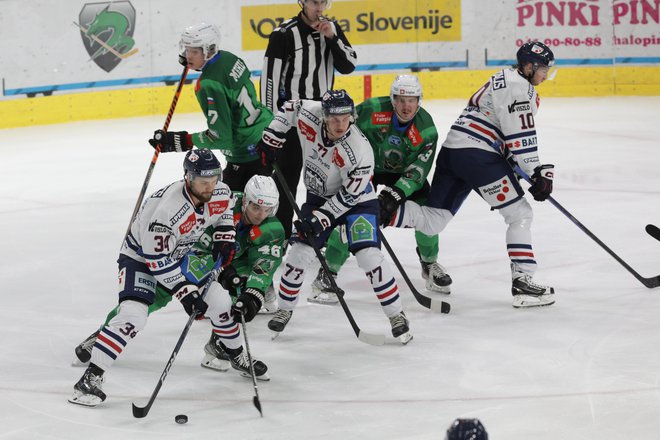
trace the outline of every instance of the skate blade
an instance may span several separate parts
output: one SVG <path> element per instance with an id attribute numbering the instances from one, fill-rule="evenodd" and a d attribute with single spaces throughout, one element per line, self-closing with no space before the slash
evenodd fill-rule
<path id="1" fill-rule="evenodd" d="M 103 400 L 97 396 L 93 395 L 80 393 L 79 391 L 75 391 L 72 397 L 68 399 L 68 402 L 79 405 L 89 407 L 95 407 L 99 405 Z"/>
<path id="2" fill-rule="evenodd" d="M 280 335 L 283 332 L 279 332 L 271 331 L 271 340 L 273 341 L 277 339 Z"/>
<path id="3" fill-rule="evenodd" d="M 409 332 L 407 332 L 401 335 L 397 338 L 402 345 L 405 345 L 413 339 L 413 335 Z"/>
<path id="4" fill-rule="evenodd" d="M 269 315 L 274 314 L 277 310 L 277 305 L 278 304 L 274 303 L 271 305 L 265 305 L 259 310 L 258 314 L 263 315 Z"/>
<path id="5" fill-rule="evenodd" d="M 82 363 L 77 357 L 73 359 L 71 363 L 71 366 L 76 367 L 87 367 L 89 364 L 89 362 L 90 361 Z"/>
<path id="6" fill-rule="evenodd" d="M 335 297 L 336 298 L 318 297 L 308 297 L 307 300 L 310 303 L 325 305 L 335 305 L 339 303 L 339 300 Z"/>
<path id="7" fill-rule="evenodd" d="M 270 378 L 268 374 L 266 373 L 260 376 L 256 376 L 256 379 L 259 381 L 270 381 Z M 242 371 L 239 371 L 239 374 L 243 377 L 245 377 L 251 379 L 252 377 L 251 373 Z"/>
<path id="8" fill-rule="evenodd" d="M 554 294 L 550 294 L 546 295 L 537 296 L 525 295 L 515 295 L 513 302 L 513 308 L 523 308 L 542 307 L 551 305 L 555 303 Z"/>
<path id="9" fill-rule="evenodd" d="M 228 371 L 230 369 L 231 365 L 229 361 L 221 360 L 216 357 L 212 355 L 205 355 L 205 356 L 200 364 L 202 367 L 210 369 L 217 371 L 224 372 Z"/>

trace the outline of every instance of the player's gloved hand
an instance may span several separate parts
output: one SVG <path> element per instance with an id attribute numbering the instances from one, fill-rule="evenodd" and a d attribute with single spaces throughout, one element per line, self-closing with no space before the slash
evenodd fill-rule
<path id="1" fill-rule="evenodd" d="M 168 132 L 161 130 L 155 130 L 153 138 L 148 141 L 154 149 L 160 144 L 161 152 L 179 152 L 188 151 L 193 148 L 192 137 L 187 131 L 173 132 Z"/>
<path id="2" fill-rule="evenodd" d="M 220 257 L 222 260 L 221 267 L 226 268 L 232 261 L 235 251 L 235 229 L 230 226 L 219 226 L 214 229 L 213 236 L 213 242 L 212 255 L 214 260 L 217 261 Z"/>
<path id="3" fill-rule="evenodd" d="M 188 63 L 187 62 L 186 56 L 183 54 L 179 54 L 178 58 L 178 62 L 183 66 L 187 66 Z"/>
<path id="4" fill-rule="evenodd" d="M 256 289 L 252 288 L 247 288 L 238 298 L 236 302 L 232 307 L 232 316 L 235 322 L 242 322 L 241 315 L 243 316 L 246 322 L 250 322 L 256 315 L 259 310 L 260 310 L 264 300 L 263 293 Z"/>
<path id="5" fill-rule="evenodd" d="M 310 217 L 299 219 L 294 222 L 298 235 L 303 238 L 309 233 L 315 236 L 319 234 L 331 225 L 333 220 L 331 214 L 324 210 L 319 209 L 313 211 Z"/>
<path id="6" fill-rule="evenodd" d="M 218 281 L 224 289 L 231 293 L 235 292 L 237 288 L 241 286 L 242 282 L 242 278 L 238 274 L 236 270 L 232 265 L 228 265 L 218 276 Z"/>
<path id="7" fill-rule="evenodd" d="M 533 197 L 536 201 L 544 201 L 549 197 L 553 190 L 554 165 L 550 164 L 545 164 L 536 167 L 531 178 L 533 182 L 529 190 Z"/>
<path id="8" fill-rule="evenodd" d="M 173 296 L 177 298 L 182 304 L 186 313 L 190 316 L 194 315 L 196 319 L 202 319 L 208 308 L 208 304 L 202 298 L 197 286 L 193 284 L 181 283 L 183 284 L 178 285 L 173 289 L 174 293 Z"/>
<path id="9" fill-rule="evenodd" d="M 406 197 L 403 191 L 399 188 L 395 186 L 386 186 L 381 191 L 378 197 L 380 205 L 380 225 L 389 225 L 392 217 L 399 207 L 406 201 Z"/>
<path id="10" fill-rule="evenodd" d="M 277 157 L 284 144 L 284 140 L 267 131 L 263 131 L 262 139 L 256 144 L 256 151 L 261 155 L 262 163 L 265 166 L 273 164 L 277 159 Z"/>

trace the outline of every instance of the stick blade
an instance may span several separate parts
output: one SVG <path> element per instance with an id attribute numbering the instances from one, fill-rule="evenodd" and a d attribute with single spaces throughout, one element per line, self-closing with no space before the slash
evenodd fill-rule
<path id="1" fill-rule="evenodd" d="M 440 313 L 446 314 L 450 313 L 451 307 L 450 303 L 443 301 L 432 300 L 430 309 L 433 311 L 438 312 L 442 312 Z"/>
<path id="2" fill-rule="evenodd" d="M 660 228 L 652 224 L 647 224 L 645 228 L 646 232 L 652 237 L 660 241 Z"/>
<path id="3" fill-rule="evenodd" d="M 253 403 L 256 408 L 259 412 L 261 417 L 263 417 L 263 414 L 260 402 L 257 396 L 253 396 Z"/>
<path id="4" fill-rule="evenodd" d="M 370 345 L 381 346 L 385 344 L 386 338 L 384 335 L 367 333 L 359 330 L 358 338 L 360 341 Z"/>
<path id="5" fill-rule="evenodd" d="M 132 412 L 134 417 L 137 418 L 145 418 L 149 411 L 149 407 L 140 407 L 136 406 L 133 402 L 132 407 Z"/>

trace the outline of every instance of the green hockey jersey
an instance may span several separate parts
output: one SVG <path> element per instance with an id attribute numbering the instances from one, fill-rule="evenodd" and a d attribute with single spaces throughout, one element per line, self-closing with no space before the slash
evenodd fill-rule
<path id="1" fill-rule="evenodd" d="M 411 122 L 403 129 L 399 129 L 393 116 L 394 110 L 390 98 L 388 96 L 368 99 L 356 107 L 358 116 L 356 124 L 368 139 L 373 149 L 375 161 L 375 174 L 393 173 L 402 175 L 394 185 L 401 189 L 407 197 L 422 187 L 431 169 L 436 150 L 438 138 L 436 127 L 430 114 L 421 107 Z"/>
<path id="2" fill-rule="evenodd" d="M 250 72 L 243 60 L 229 52 L 219 51 L 204 67 L 195 87 L 195 93 L 202 110 L 207 119 L 208 130 L 192 134 L 193 144 L 199 148 L 219 149 L 230 163 L 243 163 L 258 160 L 259 156 L 255 149 L 255 145 L 261 138 L 263 130 L 274 119 L 271 110 L 261 104 L 257 97 L 255 89 L 250 77 Z"/>

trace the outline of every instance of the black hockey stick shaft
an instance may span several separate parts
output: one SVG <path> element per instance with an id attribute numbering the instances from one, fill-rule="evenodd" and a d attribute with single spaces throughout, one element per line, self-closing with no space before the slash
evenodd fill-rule
<path id="1" fill-rule="evenodd" d="M 140 208 L 145 195 L 158 158 L 160 153 L 160 144 L 155 149 L 154 154 L 152 158 L 140 192 L 125 234 L 124 239 L 128 236 L 132 224 L 135 219 Z M 179 99 L 188 72 L 188 68 L 187 64 L 184 68 L 179 81 L 173 98 L 163 127 L 163 131 L 167 131 Z"/>
<path id="2" fill-rule="evenodd" d="M 315 242 L 311 233 L 306 233 L 305 238 L 314 251 L 320 263 L 328 278 L 332 288 L 336 293 L 341 306 L 352 328 L 359 340 L 374 345 L 383 345 L 385 342 L 385 337 L 382 335 L 368 334 L 362 331 L 354 319 L 343 297 L 343 292 L 338 286 L 330 270 L 324 257 Z M 292 193 L 278 164 L 275 161 L 272 165 L 276 177 L 279 181 L 281 185 L 286 197 L 296 213 L 297 217 L 302 220 L 303 216 L 296 202 L 295 197 Z"/>
<path id="3" fill-rule="evenodd" d="M 193 313 L 189 318 L 181 334 L 169 359 L 147 404 L 143 408 L 132 403 L 132 413 L 135 418 L 143 418 L 147 416 L 167 376 L 190 329 L 195 319 L 195 314 Z M 219 257 L 203 288 L 202 294 L 202 298 L 204 298 L 213 281 L 217 278 L 222 260 Z"/>
<path id="4" fill-rule="evenodd" d="M 241 318 L 242 330 L 245 343 L 245 349 L 248 357 L 249 367 L 250 372 L 253 383 L 254 390 L 255 394 L 253 398 L 253 403 L 256 408 L 259 412 L 262 418 L 263 414 L 258 392 L 258 388 L 257 384 L 256 375 L 253 363 L 247 335 L 245 317 L 241 312 Z M 238 301 L 236 304 L 237 307 L 242 307 L 242 302 Z"/>
<path id="5" fill-rule="evenodd" d="M 415 287 L 408 276 L 399 260 L 384 235 L 382 230 L 379 230 L 381 240 L 393 261 L 412 293 L 418 303 L 424 307 L 435 311 L 439 311 L 446 314 L 450 312 L 451 308 L 450 304 L 444 301 L 437 301 L 420 293 Z"/>
<path id="6" fill-rule="evenodd" d="M 552 196 L 548 196 L 548 201 L 570 220 L 580 229 L 593 240 L 628 271 L 647 288 L 654 288 L 660 286 L 660 275 L 655 277 L 647 278 L 643 277 L 613 251 L 575 217 L 557 201 Z M 514 171 L 528 183 L 532 186 L 533 182 L 531 178 L 517 164 L 513 166 Z M 491 146 L 498 151 L 501 151 L 498 143 Z"/>
<path id="7" fill-rule="evenodd" d="M 660 241 L 660 228 L 652 224 L 648 224 L 645 229 L 647 233 L 655 239 Z"/>

